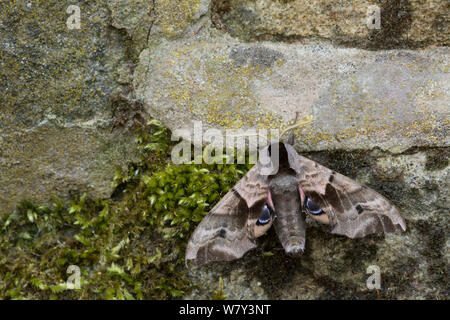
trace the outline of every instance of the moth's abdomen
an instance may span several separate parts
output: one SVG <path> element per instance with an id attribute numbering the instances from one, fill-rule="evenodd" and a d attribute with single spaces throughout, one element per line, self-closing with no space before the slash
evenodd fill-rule
<path id="1" fill-rule="evenodd" d="M 296 256 L 302 254 L 304 250 L 305 246 L 306 227 L 304 214 L 298 211 L 291 213 L 283 213 L 277 216 L 277 218 L 274 222 L 274 226 L 279 239 L 284 249 L 287 254 Z"/>
<path id="2" fill-rule="evenodd" d="M 273 224 L 279 239 L 286 253 L 290 255 L 300 255 L 304 252 L 306 231 L 305 216 L 301 211 L 301 200 L 298 192 L 297 181 L 294 175 L 286 173 L 282 173 L 272 179 L 269 186 L 272 196 L 273 203 L 274 203 L 276 218 Z"/>

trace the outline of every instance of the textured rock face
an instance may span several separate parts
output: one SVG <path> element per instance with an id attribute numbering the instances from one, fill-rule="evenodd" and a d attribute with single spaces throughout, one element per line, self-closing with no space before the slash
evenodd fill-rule
<path id="1" fill-rule="evenodd" d="M 287 1 L 279 0 L 244 1 L 238 0 L 215 0 L 213 4 L 213 11 L 221 26 L 233 35 L 247 40 L 262 39 L 280 40 L 289 39 L 300 39 L 306 37 L 316 37 L 330 40 L 335 43 L 361 47 L 376 48 L 415 47 L 433 44 L 442 45 L 448 45 L 449 37 L 448 18 L 449 2 L 437 0 L 427 1 L 414 0 L 376 1 L 366 1 L 362 0 L 352 1 L 318 1 L 296 0 Z M 380 8 L 380 15 L 381 29 L 372 29 L 367 27 L 368 10 L 375 5 Z"/>
<path id="2" fill-rule="evenodd" d="M 160 1 L 144 0 L 114 0 L 108 2 L 108 7 L 111 11 L 112 25 L 119 29 L 125 29 L 134 42 L 134 48 L 139 51 L 146 47 L 151 32 L 153 37 L 156 35 L 162 35 L 169 38 L 175 38 L 181 36 L 190 29 L 191 25 L 197 21 L 201 16 L 207 13 L 210 0 L 184 0 L 178 1 L 164 0 Z"/>
<path id="3" fill-rule="evenodd" d="M 82 193 L 86 191 L 93 196 L 107 197 L 112 190 L 111 183 L 115 165 L 123 165 L 133 158 L 133 136 L 111 131 L 114 114 L 109 95 L 122 90 L 116 80 L 122 78 L 116 71 L 126 57 L 124 38 L 117 31 L 107 27 L 109 17 L 106 7 L 100 2 L 80 3 L 81 29 L 68 30 L 66 22 L 70 15 L 65 11 L 72 3 L 68 1 L 60 1 L 56 4 L 43 1 L 3 1 L 0 5 L 0 143 L 0 212 L 10 211 L 18 201 L 28 198 L 38 201 L 47 200 L 53 193 L 65 197 L 70 191 Z M 127 67 L 124 63 L 121 75 L 126 80 Z"/>
<path id="4" fill-rule="evenodd" d="M 170 41 L 162 41 L 156 48 L 144 50 L 141 54 L 134 80 L 137 96 L 144 100 L 154 114 L 172 129 L 186 128 L 193 131 L 193 121 L 200 120 L 211 127 L 230 128 L 282 128 L 295 118 L 297 113 L 302 117 L 313 116 L 313 124 L 297 132 L 298 142 L 304 150 L 347 149 L 363 149 L 377 147 L 396 152 L 415 146 L 431 145 L 448 145 L 449 139 L 445 129 L 448 125 L 449 76 L 448 69 L 449 53 L 447 47 L 422 50 L 369 51 L 334 47 L 326 44 L 311 44 L 305 45 L 263 42 L 250 44 L 243 43 L 225 36 L 209 38 L 205 30 L 205 35 Z"/>
<path id="5" fill-rule="evenodd" d="M 259 241 L 260 246 L 237 261 L 186 269 L 194 284 L 190 298 L 209 298 L 217 287 L 219 276 L 223 277 L 225 294 L 230 298 L 283 298 L 288 299 L 347 298 L 448 299 L 449 233 L 449 98 L 448 1 L 254 1 L 187 1 L 115 0 L 81 2 L 82 30 L 66 30 L 68 2 L 33 1 L 31 7 L 23 7 L 20 2 L 0 2 L 0 211 L 9 210 L 24 197 L 42 200 L 55 193 L 65 195 L 72 190 L 96 196 L 108 196 L 114 164 L 122 165 L 133 158 L 131 136 L 122 131 L 112 130 L 115 114 L 108 97 L 127 89 L 131 82 L 137 99 L 142 102 L 149 113 L 172 129 L 193 129 L 192 121 L 202 120 L 205 128 L 285 128 L 298 115 L 314 119 L 311 124 L 296 131 L 296 148 L 307 156 L 380 192 L 398 206 L 407 223 L 407 233 L 376 235 L 356 240 L 330 235 L 326 227 L 309 220 L 305 255 L 297 259 L 287 257 L 272 230 Z M 377 3 L 381 8 L 382 29 L 369 31 L 365 23 L 366 6 Z M 366 288 L 367 268 L 372 265 L 380 267 L 382 283 L 379 293 Z"/>

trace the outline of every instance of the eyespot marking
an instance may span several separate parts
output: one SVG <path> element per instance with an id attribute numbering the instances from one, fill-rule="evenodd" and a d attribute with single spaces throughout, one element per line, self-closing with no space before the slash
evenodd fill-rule
<path id="1" fill-rule="evenodd" d="M 308 197 L 306 201 L 306 206 L 311 214 L 314 215 L 319 215 L 324 213 L 322 209 L 315 203 L 310 199 Z"/>
<path id="2" fill-rule="evenodd" d="M 267 204 L 266 204 L 263 209 L 256 223 L 256 225 L 264 225 L 270 222 L 272 214 L 271 210 Z"/>

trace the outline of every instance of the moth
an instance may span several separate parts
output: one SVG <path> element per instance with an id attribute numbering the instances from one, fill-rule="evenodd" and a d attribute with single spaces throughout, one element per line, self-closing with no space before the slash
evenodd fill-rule
<path id="1" fill-rule="evenodd" d="M 349 178 L 298 154 L 290 143 L 276 142 L 261 150 L 258 163 L 218 202 L 199 224 L 189 240 L 186 251 L 186 260 L 191 260 L 198 266 L 214 261 L 229 261 L 240 258 L 248 251 L 257 246 L 256 239 L 261 236 L 273 225 L 286 254 L 294 256 L 302 255 L 305 247 L 306 228 L 305 217 L 309 216 L 318 222 L 329 225 L 330 233 L 344 235 L 350 238 L 360 238 L 373 233 L 384 232 L 406 231 L 406 225 L 397 208 L 384 197 L 375 191 Z M 268 170 L 268 164 L 273 166 L 275 159 L 278 164 L 274 170 Z M 263 163 L 260 159 L 271 159 Z"/>

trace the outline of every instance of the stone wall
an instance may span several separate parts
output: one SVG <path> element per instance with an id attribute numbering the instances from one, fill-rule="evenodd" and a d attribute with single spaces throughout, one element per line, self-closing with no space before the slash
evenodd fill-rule
<path id="1" fill-rule="evenodd" d="M 144 106 L 141 111 L 161 121 L 172 130 L 184 128 L 192 130 L 194 121 L 202 120 L 205 128 L 284 128 L 292 123 L 297 113 L 314 121 L 296 132 L 296 149 L 307 156 L 377 190 L 398 206 L 407 223 L 407 233 L 382 235 L 355 240 L 330 235 L 324 227 L 308 220 L 307 247 L 301 260 L 286 257 L 273 232 L 260 241 L 260 247 L 238 261 L 185 270 L 196 285 L 191 298 L 208 298 L 217 287 L 219 275 L 224 278 L 225 294 L 233 298 L 448 298 L 449 226 L 449 53 L 448 1 L 292 1 L 116 0 L 111 1 L 79 1 L 82 17 L 81 30 L 68 30 L 66 24 L 68 2 L 30 1 L 31 7 L 17 1 L 0 2 L 0 166 L 0 211 L 10 211 L 23 197 L 45 202 L 53 193 L 65 197 L 72 193 L 88 192 L 89 196 L 108 197 L 112 191 L 111 182 L 115 165 L 124 166 L 134 159 L 133 132 L 115 126 L 128 120 L 117 118 L 117 97 L 124 96 Z M 378 265 L 382 273 L 382 297 L 365 286 L 368 265 Z M 381 29 L 369 29 L 365 21 L 368 5 L 378 5 L 381 9 Z M 122 110 L 120 116 L 126 118 L 127 112 Z"/>
<path id="2" fill-rule="evenodd" d="M 134 158 L 134 137 L 123 130 L 113 128 L 115 113 L 111 97 L 127 91 L 127 73 L 131 74 L 130 66 L 132 58 L 127 45 L 129 41 L 127 34 L 110 27 L 111 20 L 110 13 L 103 1 L 89 1 L 79 2 L 81 14 L 81 29 L 69 30 L 66 23 L 70 15 L 65 11 L 73 2 L 67 1 L 50 2 L 46 1 L 1 1 L 0 9 L 0 212 L 11 211 L 17 203 L 26 198 L 36 201 L 48 201 L 53 194 L 65 198 L 71 193 L 80 194 L 87 191 L 91 196 L 108 197 L 112 191 L 111 183 L 115 166 L 123 166 Z"/>

